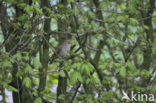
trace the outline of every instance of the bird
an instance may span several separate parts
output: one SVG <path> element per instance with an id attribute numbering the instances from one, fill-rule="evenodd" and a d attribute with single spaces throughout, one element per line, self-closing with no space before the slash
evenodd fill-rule
<path id="1" fill-rule="evenodd" d="M 59 45 L 53 55 L 51 61 L 50 59 L 50 64 L 52 64 L 54 60 L 58 57 L 58 58 L 62 59 L 66 57 L 70 50 L 72 45 L 72 43 L 68 41 L 63 42 L 61 45 Z"/>

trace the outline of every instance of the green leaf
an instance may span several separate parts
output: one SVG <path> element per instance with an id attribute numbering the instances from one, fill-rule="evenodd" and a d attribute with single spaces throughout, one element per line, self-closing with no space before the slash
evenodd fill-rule
<path id="1" fill-rule="evenodd" d="M 87 78 L 85 82 L 87 84 L 89 84 L 91 80 L 92 79 Z"/>
<path id="2" fill-rule="evenodd" d="M 22 85 L 28 88 L 32 87 L 31 86 L 31 79 L 29 77 L 25 77 L 22 83 Z"/>
<path id="3" fill-rule="evenodd" d="M 36 69 L 37 68 L 41 67 L 41 64 L 38 58 L 36 57 L 34 58 L 33 59 L 33 65 Z"/>
<path id="4" fill-rule="evenodd" d="M 74 100 L 73 103 L 80 103 L 76 100 Z"/>
<path id="5" fill-rule="evenodd" d="M 128 61 L 126 64 L 126 67 L 127 65 L 130 69 L 135 70 L 136 70 L 136 68 L 134 64 L 132 62 Z"/>
<path id="6" fill-rule="evenodd" d="M 124 77 L 126 76 L 126 68 L 123 66 L 122 66 L 119 73 L 120 73 L 121 76 Z"/>
<path id="7" fill-rule="evenodd" d="M 32 95 L 36 97 L 38 96 L 38 92 L 36 88 L 34 88 L 36 87 L 32 88 Z"/>
<path id="8" fill-rule="evenodd" d="M 138 20 L 134 18 L 130 18 L 130 21 L 129 21 L 132 25 L 136 25 L 139 24 Z"/>
<path id="9" fill-rule="evenodd" d="M 37 85 L 39 85 L 39 78 L 33 78 L 33 83 Z"/>
<path id="10" fill-rule="evenodd" d="M 26 5 L 24 8 L 24 9 L 27 13 L 27 14 L 31 15 L 33 12 L 33 11 L 30 5 Z"/>
<path id="11" fill-rule="evenodd" d="M 14 3 L 14 0 L 5 0 L 5 2 Z M 2 1 L 3 0 L 1 0 L 1 1 Z"/>
<path id="12" fill-rule="evenodd" d="M 89 76 L 90 74 L 90 69 L 87 64 L 83 64 L 81 68 L 81 73 L 84 73 Z"/>
<path id="13" fill-rule="evenodd" d="M 33 5 L 33 9 L 34 8 L 37 15 L 42 15 L 42 11 L 40 10 L 39 6 L 35 5 Z"/>
<path id="14" fill-rule="evenodd" d="M 73 12 L 75 15 L 78 15 L 80 11 L 78 9 L 74 9 Z"/>
<path id="15" fill-rule="evenodd" d="M 42 103 L 42 99 L 39 97 L 35 99 L 34 103 Z"/>
<path id="16" fill-rule="evenodd" d="M 11 62 L 6 59 L 2 62 L 2 66 L 5 67 L 12 67 L 12 66 Z"/>
<path id="17" fill-rule="evenodd" d="M 42 12 L 39 7 L 40 6 L 34 5 L 33 6 L 35 10 L 37 15 L 42 15 Z"/>
<path id="18" fill-rule="evenodd" d="M 110 3 L 106 1 L 100 3 L 100 8 L 105 9 L 110 5 Z"/>
<path id="19" fill-rule="evenodd" d="M 87 11 L 86 13 L 88 17 L 95 17 L 95 14 L 91 11 Z"/>
<path id="20" fill-rule="evenodd" d="M 18 92 L 18 90 L 12 86 L 11 87 L 10 85 L 6 88 L 10 91 Z"/>
<path id="21" fill-rule="evenodd" d="M 125 5 L 124 3 L 120 3 L 122 4 L 118 5 L 118 8 L 122 8 L 126 6 Z"/>
<path id="22" fill-rule="evenodd" d="M 14 56 L 17 60 L 21 60 L 22 58 L 22 56 L 20 52 L 17 52 Z"/>
<path id="23" fill-rule="evenodd" d="M 28 4 L 21 2 L 23 3 L 19 2 L 21 3 L 17 3 L 17 6 L 24 7 L 28 6 L 26 5 Z"/>
<path id="24" fill-rule="evenodd" d="M 128 17 L 128 15 L 121 15 L 117 17 L 117 21 L 121 21 L 125 23 L 127 21 Z"/>
<path id="25" fill-rule="evenodd" d="M 70 78 L 70 82 L 71 84 L 75 84 L 77 82 L 79 73 L 78 71 L 75 71 L 71 73 Z"/>
<path id="26" fill-rule="evenodd" d="M 144 28 L 148 30 L 149 30 L 149 27 L 146 25 L 144 25 Z"/>
<path id="27" fill-rule="evenodd" d="M 74 0 L 67 0 L 68 3 L 70 3 L 74 2 Z"/>
<path id="28" fill-rule="evenodd" d="M 77 78 L 82 84 L 84 81 L 84 80 L 80 72 L 78 72 L 78 78 Z"/>
<path id="29" fill-rule="evenodd" d="M 141 76 L 147 79 L 147 78 L 152 77 L 152 74 L 148 71 L 144 69 L 145 70 L 143 70 L 140 72 Z"/>
<path id="30" fill-rule="evenodd" d="M 24 70 L 25 73 L 32 73 L 33 71 L 30 65 L 28 64 L 26 64 L 26 66 Z"/>
<path id="31" fill-rule="evenodd" d="M 65 77 L 65 74 L 63 70 L 62 69 L 59 73 L 59 74 L 61 77 Z"/>
<path id="32" fill-rule="evenodd" d="M 58 98 L 64 100 L 65 99 L 65 95 L 63 94 L 61 94 L 61 96 L 60 94 Z"/>
<path id="33" fill-rule="evenodd" d="M 30 27 L 31 21 L 27 21 L 24 25 L 24 28 L 27 29 Z"/>
<path id="34" fill-rule="evenodd" d="M 18 77 L 25 75 L 24 74 L 24 70 L 22 69 L 18 69 L 18 71 L 16 75 Z"/>
<path id="35" fill-rule="evenodd" d="M 26 15 L 21 15 L 23 16 L 19 16 L 18 19 L 20 21 L 22 21 L 28 18 L 28 16 Z"/>
<path id="36" fill-rule="evenodd" d="M 79 63 L 74 63 L 72 66 L 72 68 L 78 68 L 83 64 Z"/>
<path id="37" fill-rule="evenodd" d="M 28 61 L 29 59 L 29 53 L 27 52 L 23 52 L 25 56 L 24 55 L 24 59 Z"/>

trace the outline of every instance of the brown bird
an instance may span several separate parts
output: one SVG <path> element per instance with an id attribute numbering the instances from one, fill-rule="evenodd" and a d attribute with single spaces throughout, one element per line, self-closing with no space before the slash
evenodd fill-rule
<path id="1" fill-rule="evenodd" d="M 50 59 L 50 64 L 52 64 L 54 60 L 58 57 L 61 59 L 62 59 L 67 56 L 67 55 L 69 52 L 71 48 L 71 44 L 72 46 L 71 42 L 67 41 L 64 42 L 64 43 L 59 46 L 58 47 L 55 52 L 54 55 L 53 54 L 51 61 Z"/>

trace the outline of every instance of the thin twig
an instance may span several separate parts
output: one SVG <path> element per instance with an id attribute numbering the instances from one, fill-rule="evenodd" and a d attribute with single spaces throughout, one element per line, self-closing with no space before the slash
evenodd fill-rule
<path id="1" fill-rule="evenodd" d="M 4 45 L 5 46 L 9 40 L 11 36 L 16 30 L 15 30 L 11 33 L 10 34 L 7 38 L 7 39 L 3 41 L 3 42 L 0 46 L 0 51 Z"/>

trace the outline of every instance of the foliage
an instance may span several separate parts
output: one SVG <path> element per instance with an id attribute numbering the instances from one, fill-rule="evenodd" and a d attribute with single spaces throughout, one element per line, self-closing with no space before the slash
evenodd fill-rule
<path id="1" fill-rule="evenodd" d="M 60 103 L 109 103 L 110 101 L 113 103 L 129 103 L 128 100 L 120 101 L 123 95 L 123 91 L 130 96 L 131 92 L 140 93 L 152 94 L 156 96 L 156 58 L 156 33 L 156 17 L 155 0 L 146 0 L 142 1 L 136 0 L 1 0 L 0 3 L 0 94 L 3 98 L 3 103 L 5 100 L 5 95 L 4 90 L 6 89 L 13 92 L 13 99 L 14 103 L 20 103 L 19 100 L 23 103 L 42 103 L 50 101 Z M 66 40 L 70 41 L 72 44 L 71 50 L 67 57 L 62 59 L 58 57 L 51 65 L 49 62 L 55 52 L 56 47 Z M 148 103 L 150 101 L 144 101 L 144 103 Z"/>

